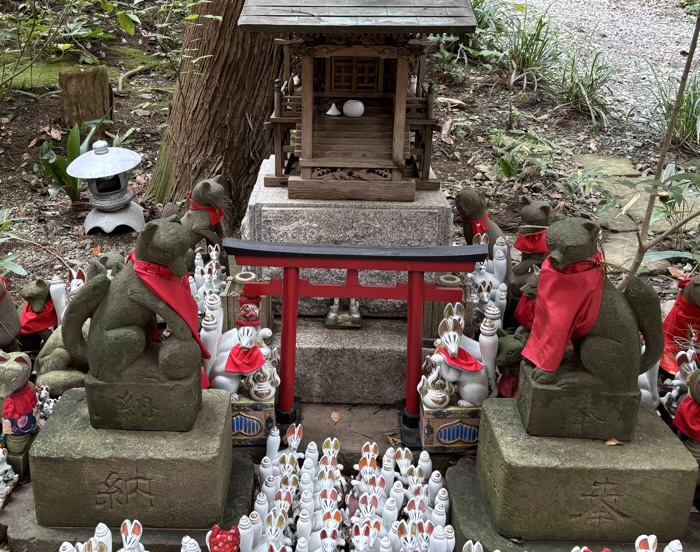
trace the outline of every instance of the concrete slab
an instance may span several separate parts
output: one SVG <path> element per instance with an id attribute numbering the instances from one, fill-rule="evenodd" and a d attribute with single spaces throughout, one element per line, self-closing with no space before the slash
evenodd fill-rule
<path id="1" fill-rule="evenodd" d="M 305 403 L 335 403 L 383 405 L 395 406 L 398 401 L 405 399 L 407 328 L 406 321 L 394 319 L 365 319 L 360 330 L 328 329 L 321 318 L 300 318 L 298 322 L 297 347 L 296 395 Z M 280 347 L 281 325 L 276 324 L 273 332 L 272 347 Z M 433 352 L 425 348 L 424 354 Z"/>
<path id="2" fill-rule="evenodd" d="M 628 176 L 630 177 L 639 176 L 639 172 L 634 168 L 630 159 L 622 157 L 617 157 L 602 155 L 590 154 L 574 155 L 572 160 L 586 171 L 595 168 L 600 169 L 600 175 L 605 176 Z"/>
<path id="3" fill-rule="evenodd" d="M 614 233 L 621 232 L 635 232 L 638 227 L 637 223 L 630 217 L 626 214 L 623 215 L 620 208 L 615 207 L 597 214 L 597 220 L 602 228 Z"/>
<path id="4" fill-rule="evenodd" d="M 40 526 L 36 518 L 34 498 L 31 484 L 19 486 L 13 494 L 0 519 L 0 533 L 5 525 L 11 552 L 46 552 L 58 550 L 62 542 L 84 542 L 94 534 L 94 528 L 49 528 Z M 249 513 L 251 509 L 254 489 L 254 464 L 243 452 L 233 450 L 233 463 L 221 525 L 226 528 L 237 525 L 240 517 Z M 155 529 L 146 527 L 141 541 L 150 552 L 180 552 L 182 537 L 188 535 L 196 540 L 204 551 L 206 548 L 204 541 L 207 531 L 203 529 L 194 530 L 190 529 L 177 530 Z M 122 545 L 119 535 L 119 528 L 115 526 L 111 528 L 114 539 L 114 550 L 119 550 Z"/>
<path id="5" fill-rule="evenodd" d="M 273 171 L 273 158 L 263 162 L 242 223 L 241 234 L 243 239 L 276 243 L 286 243 L 369 246 L 376 247 L 415 247 L 448 246 L 452 244 L 453 226 L 452 208 L 441 191 L 418 191 L 414 202 L 290 200 L 286 187 L 264 187 L 264 175 Z M 363 316 L 406 316 L 406 306 L 402 301 L 362 301 L 361 309 Z M 406 281 L 406 275 L 401 273 L 363 270 L 360 274 L 360 283 L 365 284 L 394 285 L 397 281 Z M 301 270 L 301 278 L 315 282 L 344 283 L 345 270 Z M 299 303 L 300 315 L 321 316 L 326 314 L 330 300 L 301 299 Z M 281 277 L 281 270 L 256 268 L 259 277 Z M 435 275 L 426 275 L 430 279 Z"/>
<path id="6" fill-rule="evenodd" d="M 308 446 L 309 442 L 315 441 L 320 446 L 326 438 L 334 436 L 338 438 L 341 444 L 340 461 L 346 468 L 351 470 L 353 465 L 359 462 L 362 445 L 366 442 L 376 442 L 379 446 L 381 456 L 391 445 L 389 438 L 399 439 L 399 422 L 396 406 L 379 406 L 336 404 L 304 404 L 302 410 L 302 422 L 304 429 L 304 445 Z"/>
<path id="7" fill-rule="evenodd" d="M 571 552 L 573 547 L 587 545 L 596 551 L 607 545 L 615 552 L 635 552 L 634 542 L 617 543 L 603 542 L 594 546 L 593 542 L 555 541 L 545 542 L 528 540 L 515 542 L 502 536 L 496 531 L 495 524 L 485 497 L 477 478 L 475 464 L 473 458 L 464 458 L 448 470 L 446 476 L 446 486 L 450 494 L 451 506 L 451 521 L 456 533 L 456 550 L 461 550 L 467 540 L 480 541 L 487 552 L 498 550 L 502 552 Z M 688 529 L 685 535 L 678 535 L 684 546 L 684 550 L 693 551 L 700 550 L 700 515 L 696 512 L 690 515 Z M 657 550 L 663 550 L 665 543 L 660 543 Z"/>
<path id="8" fill-rule="evenodd" d="M 615 272 L 617 267 L 629 267 L 631 260 L 635 255 L 638 244 L 636 233 L 613 233 L 604 238 L 603 243 L 603 247 L 608 267 L 611 271 Z M 646 272 L 651 274 L 666 273 L 666 269 L 670 266 L 670 262 L 665 260 L 649 262 L 643 264 L 643 268 Z"/>

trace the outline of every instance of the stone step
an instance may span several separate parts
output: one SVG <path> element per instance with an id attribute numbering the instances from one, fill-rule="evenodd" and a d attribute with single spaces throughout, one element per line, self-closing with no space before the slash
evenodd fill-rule
<path id="1" fill-rule="evenodd" d="M 297 351 L 296 395 L 304 403 L 333 403 L 387 405 L 395 405 L 405 399 L 407 328 L 406 320 L 399 319 L 364 319 L 362 329 L 327 329 L 322 318 L 300 318 L 298 322 Z M 281 341 L 281 325 L 276 323 L 273 333 L 272 345 L 279 348 Z"/>

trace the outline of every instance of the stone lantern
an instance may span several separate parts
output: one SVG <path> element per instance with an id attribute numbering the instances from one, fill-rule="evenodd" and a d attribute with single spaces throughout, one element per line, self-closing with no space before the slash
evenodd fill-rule
<path id="1" fill-rule="evenodd" d="M 93 208 L 86 218 L 84 225 L 86 233 L 95 228 L 99 228 L 109 234 L 119 226 L 126 226 L 140 232 L 145 223 L 142 206 L 131 201 L 133 195 L 128 186 L 128 172 L 141 164 L 141 155 L 127 148 L 109 147 L 106 141 L 96 141 L 91 152 L 87 152 L 76 159 L 68 166 L 67 171 L 69 175 L 86 181 L 92 197 L 90 203 Z"/>

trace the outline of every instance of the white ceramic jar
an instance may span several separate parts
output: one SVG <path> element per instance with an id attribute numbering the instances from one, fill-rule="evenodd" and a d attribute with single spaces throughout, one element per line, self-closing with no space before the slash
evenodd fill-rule
<path id="1" fill-rule="evenodd" d="M 361 117 L 364 113 L 364 105 L 361 101 L 357 100 L 347 100 L 343 106 L 343 112 L 345 116 L 354 118 Z"/>

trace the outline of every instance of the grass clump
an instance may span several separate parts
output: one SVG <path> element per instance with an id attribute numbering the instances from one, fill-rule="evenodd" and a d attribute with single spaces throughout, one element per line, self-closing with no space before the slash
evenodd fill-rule
<path id="1" fill-rule="evenodd" d="M 672 147 L 686 149 L 696 154 L 700 153 L 700 73 L 690 74 L 674 130 L 671 143 Z M 655 93 L 657 104 L 657 108 L 661 115 L 661 120 L 654 123 L 661 130 L 667 128 L 673 111 L 675 99 L 678 92 L 679 79 L 675 77 L 666 78 L 655 71 L 656 85 Z"/>
<path id="2" fill-rule="evenodd" d="M 511 71 L 510 78 L 510 88 L 520 86 L 524 89 L 531 84 L 536 89 L 539 82 L 551 73 L 556 64 L 560 54 L 560 45 L 558 32 L 545 13 L 540 16 L 531 16 L 525 11 L 522 17 L 514 17 L 508 21 L 508 27 L 505 32 L 499 34 L 495 42 L 499 52 L 497 57 L 503 67 Z"/>
<path id="3" fill-rule="evenodd" d="M 558 108 L 570 109 L 586 116 L 590 119 L 595 129 L 608 127 L 608 116 L 612 108 L 612 92 L 609 85 L 615 73 L 615 68 L 608 63 L 602 52 L 598 52 L 594 55 L 589 64 L 585 62 L 580 52 L 575 52 L 557 67 L 547 80 L 546 88 L 559 104 Z"/>

